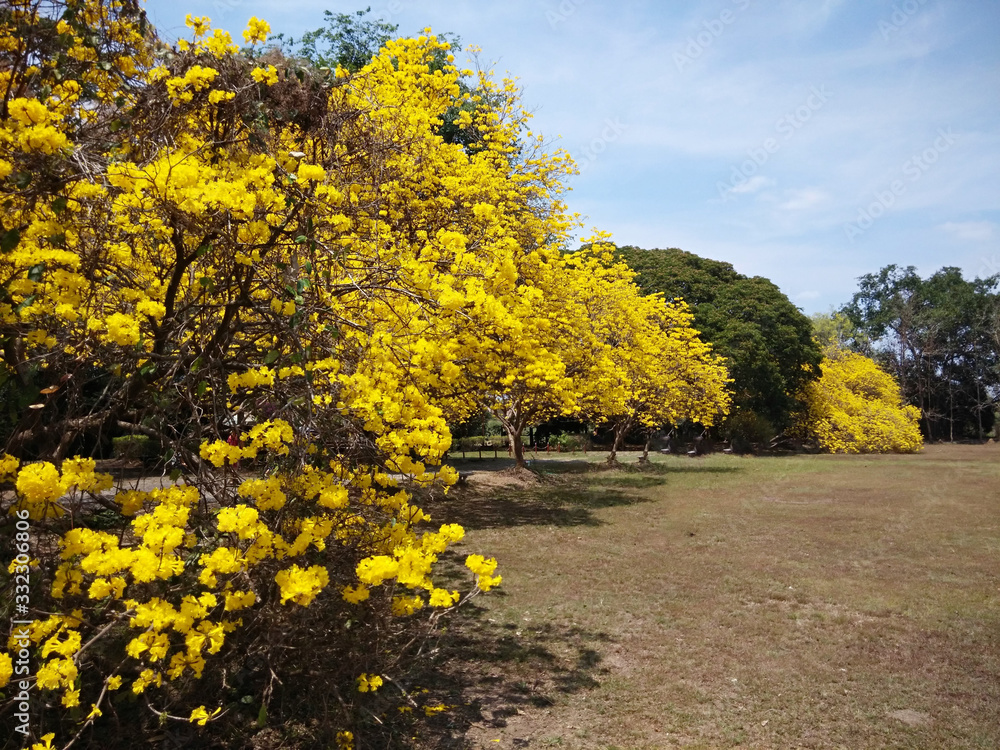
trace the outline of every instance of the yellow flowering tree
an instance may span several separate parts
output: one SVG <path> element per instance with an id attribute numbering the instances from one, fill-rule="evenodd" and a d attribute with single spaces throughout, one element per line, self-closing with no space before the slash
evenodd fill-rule
<path id="1" fill-rule="evenodd" d="M 597 322 L 587 306 L 595 291 L 595 277 L 602 271 L 599 263 L 562 255 L 555 247 L 545 247 L 517 259 L 488 277 L 482 305 L 465 305 L 464 313 L 474 325 L 457 327 L 452 336 L 464 352 L 462 376 L 455 388 L 460 397 L 451 400 L 468 412 L 484 410 L 494 415 L 506 430 L 517 466 L 524 466 L 522 435 L 526 426 L 561 414 L 593 414 L 604 409 L 607 400 L 617 397 L 607 386 L 617 379 L 608 346 L 599 338 Z"/>
<path id="2" fill-rule="evenodd" d="M 511 83 L 481 79 L 478 89 L 498 94 L 461 111 L 481 136 L 475 149 L 447 142 L 438 134 L 444 112 L 465 102 L 454 66 L 431 70 L 430 59 L 448 52 L 432 35 L 392 42 L 358 73 L 316 71 L 240 52 L 232 38 L 202 18 L 189 18 L 192 37 L 160 53 L 136 3 L 115 0 L 11 4 L 0 12 L 0 200 L 6 206 L 0 236 L 0 326 L 4 375 L 31 397 L 7 440 L 0 480 L 14 483 L 2 510 L 31 521 L 32 561 L 15 557 L 9 572 L 36 580 L 29 615 L 35 687 L 64 710 L 45 714 L 60 743 L 100 729 L 102 712 L 127 710 L 112 698 L 120 689 L 139 699 L 138 732 L 180 718 L 192 733 L 221 721 L 243 727 L 240 704 L 266 711 L 278 684 L 309 683 L 308 664 L 288 656 L 308 653 L 333 683 L 374 692 L 399 658 L 396 638 L 413 615 L 452 608 L 462 595 L 435 582 L 434 563 L 464 532 L 454 524 L 423 532 L 415 495 L 455 482 L 455 472 L 437 467 L 450 441 L 445 418 L 470 408 L 458 385 L 467 369 L 497 359 L 486 331 L 509 331 L 549 313 L 523 279 L 550 281 L 568 272 L 553 248 L 570 223 L 558 198 L 559 177 L 572 167 L 565 155 L 545 156 L 527 136 Z M 66 458 L 81 446 L 121 432 L 148 436 L 173 472 L 160 486 L 132 486 L 99 472 L 93 459 Z M 468 596 L 499 584 L 495 560 L 470 554 Z M 364 736 L 345 700 L 329 717 L 340 737 Z M 242 41 L 256 45 L 267 35 L 267 24 L 252 18 Z M 224 691 L 238 673 L 247 705 Z M 7 656 L 0 656 L 0 682 L 8 682 Z"/>
<path id="3" fill-rule="evenodd" d="M 923 443 L 919 427 L 920 409 L 904 404 L 898 383 L 871 359 L 842 349 L 834 344 L 827 347 L 821 367 L 822 375 L 818 381 L 809 384 L 801 395 L 806 408 L 797 415 L 796 434 L 815 439 L 823 450 L 833 453 L 909 453 L 919 451 Z"/>
<path id="4" fill-rule="evenodd" d="M 660 295 L 642 296 L 630 280 L 626 283 L 618 283 L 594 302 L 601 305 L 600 318 L 605 321 L 604 339 L 609 343 L 620 379 L 615 387 L 623 396 L 605 416 L 612 423 L 614 439 L 608 459 L 610 466 L 617 463 L 617 454 L 627 434 L 639 426 L 646 433 L 646 441 L 641 462 L 647 461 L 650 441 L 654 431 L 666 425 L 675 425 L 682 421 L 691 421 L 710 427 L 719 418 L 728 414 L 731 401 L 728 373 L 724 360 L 711 352 L 711 346 L 702 341 L 693 326 L 693 317 L 686 304 L 679 300 L 667 304 Z"/>

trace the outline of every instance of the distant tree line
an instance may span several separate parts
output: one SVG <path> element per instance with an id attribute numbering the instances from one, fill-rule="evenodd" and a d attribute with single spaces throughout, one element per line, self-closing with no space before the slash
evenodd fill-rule
<path id="1" fill-rule="evenodd" d="M 741 275 L 729 263 L 708 259 L 675 248 L 649 250 L 623 245 L 616 251 L 637 273 L 636 282 L 643 291 L 685 300 L 692 308 L 695 327 L 718 354 L 726 358 L 732 380 L 733 409 L 718 431 L 738 448 L 761 443 L 795 426 L 798 416 L 815 398 L 808 396 L 821 376 L 825 352 L 854 352 L 870 358 L 897 380 L 903 402 L 919 409 L 921 434 L 928 440 L 984 439 L 994 433 L 1000 392 L 1000 274 L 984 279 L 965 280 L 959 268 L 945 267 L 923 280 L 914 268 L 891 265 L 860 278 L 858 292 L 840 310 L 807 318 L 769 279 Z"/>
<path id="2" fill-rule="evenodd" d="M 1000 384 L 1000 275 L 967 280 L 956 267 L 944 267 L 924 280 L 912 266 L 887 265 L 878 272 L 860 277 L 859 289 L 841 311 L 848 324 L 844 337 L 846 346 L 872 357 L 897 378 L 905 399 L 921 411 L 921 432 L 929 440 L 985 439 L 995 426 Z"/>

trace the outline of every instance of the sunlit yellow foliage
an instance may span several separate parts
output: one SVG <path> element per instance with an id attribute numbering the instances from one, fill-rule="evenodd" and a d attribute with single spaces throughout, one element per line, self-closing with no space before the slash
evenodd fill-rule
<path id="1" fill-rule="evenodd" d="M 723 359 L 713 354 L 709 345 L 700 340 L 698 331 L 693 328 L 693 316 L 684 302 L 679 300 L 668 303 L 659 295 L 642 295 L 633 282 L 634 273 L 623 264 L 611 262 L 613 248 L 598 237 L 578 261 L 587 268 L 590 290 L 587 304 L 589 315 L 595 322 L 597 338 L 607 350 L 610 364 L 597 392 L 590 397 L 596 400 L 593 411 L 612 422 L 616 440 L 609 460 L 615 461 L 615 453 L 625 434 L 639 425 L 649 431 L 688 420 L 709 426 L 729 411 L 728 373 Z"/>
<path id="2" fill-rule="evenodd" d="M 814 437 L 825 451 L 835 453 L 907 453 L 919 451 L 923 443 L 919 427 L 920 412 L 916 407 L 903 404 L 898 383 L 872 360 L 859 354 L 841 350 L 834 344 L 827 348 L 822 366 L 822 377 L 816 382 L 809 384 L 802 395 L 807 408 L 799 415 L 797 430 L 800 434 Z"/>
<path id="3" fill-rule="evenodd" d="M 515 265 L 543 266 L 570 223 L 557 200 L 558 178 L 571 168 L 565 155 L 521 157 L 521 115 L 510 82 L 481 84 L 497 93 L 498 109 L 480 106 L 473 117 L 484 144 L 469 151 L 437 134 L 445 111 L 464 100 L 454 66 L 431 72 L 429 62 L 445 46 L 431 36 L 393 42 L 364 70 L 331 83 L 238 54 L 230 36 L 203 18 L 188 19 L 194 36 L 160 56 L 131 1 L 83 0 L 60 22 L 65 3 L 11 5 L 0 14 L 0 90 L 5 92 L 0 130 L 0 320 L 6 376 L 43 395 L 21 422 L 0 468 L 17 489 L 2 510 L 29 514 L 50 585 L 33 600 L 39 689 L 55 692 L 64 707 L 92 706 L 84 721 L 100 721 L 110 691 L 129 684 L 133 693 L 193 699 L 183 714 L 205 725 L 213 716 L 195 701 L 189 683 L 213 672 L 205 667 L 278 629 L 283 639 L 295 637 L 296 609 L 319 606 L 343 616 L 361 607 L 371 623 L 447 610 L 462 597 L 434 584 L 434 563 L 463 533 L 453 524 L 422 532 L 427 515 L 411 502 L 413 492 L 455 483 L 455 471 L 437 468 L 451 441 L 445 417 L 464 407 L 448 391 L 469 363 L 492 357 L 480 331 L 457 342 L 451 335 L 477 319 L 507 326 L 517 299 Z M 149 491 L 115 485 L 88 460 L 64 458 L 75 437 L 103 424 L 149 436 L 178 470 L 173 484 Z M 85 517 L 97 503 L 120 510 L 115 533 L 48 523 L 57 516 Z M 486 568 L 471 573 L 470 594 L 500 583 Z M 262 42 L 268 25 L 251 18 L 245 41 Z M 47 460 L 19 462 L 31 446 Z"/>
<path id="4" fill-rule="evenodd" d="M 682 307 L 634 297 L 630 273 L 599 252 L 563 253 L 577 222 L 561 203 L 562 180 L 575 169 L 566 153 L 545 154 L 518 102 L 516 83 L 480 74 L 476 98 L 462 92 L 454 65 L 431 66 L 449 48 L 430 34 L 391 42 L 362 71 L 325 74 L 279 58 L 239 52 L 231 37 L 203 17 L 188 17 L 192 35 L 169 51 L 157 43 L 133 0 L 55 0 L 0 8 L 0 331 L 5 379 L 37 400 L 24 410 L 0 464 L 0 476 L 15 483 L 1 510 L 30 516 L 44 589 L 31 601 L 38 687 L 71 711 L 45 713 L 68 742 L 81 723 L 105 721 L 111 692 L 126 686 L 149 708 L 171 702 L 169 717 L 207 726 L 224 715 L 209 712 L 195 683 L 226 678 L 215 666 L 254 651 L 274 668 L 309 641 L 316 608 L 336 634 L 367 627 L 373 641 L 410 618 L 432 622 L 464 596 L 435 583 L 435 564 L 465 533 L 452 523 L 431 531 L 418 498 L 456 483 L 456 471 L 439 467 L 451 440 L 447 423 L 488 407 L 515 429 L 555 414 L 633 415 L 645 425 L 685 416 L 707 422 L 725 406 L 723 369 L 698 340 Z M 163 488 L 143 489 L 101 474 L 89 459 L 69 458 L 78 438 L 104 429 L 146 436 L 173 473 Z M 466 597 L 502 584 L 496 559 L 471 554 Z M 481 135 L 474 148 L 448 142 L 439 133 L 447 111 L 468 104 L 461 122 Z M 344 663 L 343 686 L 392 666 L 394 656 L 378 648 L 363 669 Z M 262 43 L 270 28 L 254 17 L 243 36 L 249 44 Z M 112 519 L 107 529 L 83 523 L 100 506 Z M 611 308 L 636 329 L 626 343 Z M 337 649 L 338 635 L 309 648 Z"/>

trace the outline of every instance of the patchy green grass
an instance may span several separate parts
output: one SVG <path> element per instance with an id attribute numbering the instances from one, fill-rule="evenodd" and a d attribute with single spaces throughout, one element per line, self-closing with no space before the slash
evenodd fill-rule
<path id="1" fill-rule="evenodd" d="M 502 473 L 475 473 L 466 486 L 432 508 L 436 522 L 462 522 L 469 530 L 467 547 L 497 555 L 505 584 L 453 619 L 437 644 L 437 663 L 447 676 L 430 686 L 451 709 L 432 720 L 433 731 L 417 740 L 425 748 L 794 748 L 1000 748 L 1000 448 L 933 445 L 917 456 L 748 458 L 719 455 L 696 459 L 657 456 L 648 469 L 600 470 L 601 454 L 549 457 L 535 463 L 541 482 Z M 492 466 L 488 461 L 460 463 L 463 472 Z"/>

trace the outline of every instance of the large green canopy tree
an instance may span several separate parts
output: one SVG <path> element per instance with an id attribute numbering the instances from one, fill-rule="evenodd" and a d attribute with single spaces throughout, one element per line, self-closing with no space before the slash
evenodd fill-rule
<path id="1" fill-rule="evenodd" d="M 618 247 L 618 253 L 637 273 L 636 282 L 645 293 L 661 292 L 668 298 L 683 298 L 692 308 L 695 326 L 715 352 L 727 359 L 732 380 L 734 413 L 752 412 L 770 422 L 775 431 L 784 430 L 797 403 L 795 396 L 805 384 L 817 378 L 822 354 L 813 338 L 810 320 L 768 279 L 740 274 L 728 263 L 707 259 L 679 249 L 643 249 L 631 246 Z"/>

